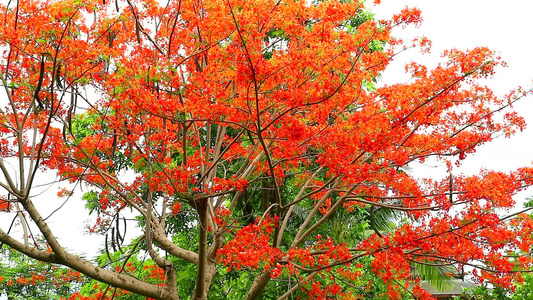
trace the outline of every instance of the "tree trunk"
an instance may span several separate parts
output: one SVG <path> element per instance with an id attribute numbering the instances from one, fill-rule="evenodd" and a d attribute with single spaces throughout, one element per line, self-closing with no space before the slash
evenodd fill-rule
<path id="1" fill-rule="evenodd" d="M 247 294 L 246 299 L 247 300 L 251 300 L 258 299 L 264 289 L 270 280 L 271 278 L 270 273 L 271 275 L 270 271 L 265 271 L 259 276 L 255 279 Z"/>

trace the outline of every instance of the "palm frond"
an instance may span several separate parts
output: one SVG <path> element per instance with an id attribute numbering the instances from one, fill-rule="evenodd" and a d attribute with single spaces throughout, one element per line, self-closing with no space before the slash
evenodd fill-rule
<path id="1" fill-rule="evenodd" d="M 454 285 L 452 279 L 453 277 L 449 275 L 457 273 L 457 269 L 451 265 L 429 265 L 415 262 L 411 262 L 411 276 L 427 282 L 439 291 L 447 291 L 452 290 Z"/>

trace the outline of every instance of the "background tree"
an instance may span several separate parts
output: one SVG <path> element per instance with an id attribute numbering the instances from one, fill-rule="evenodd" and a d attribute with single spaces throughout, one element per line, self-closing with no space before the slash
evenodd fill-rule
<path id="1" fill-rule="evenodd" d="M 21 253 L 7 247 L 4 244 L 0 250 L 0 295 L 8 296 L 6 298 L 11 300 L 26 299 L 31 300 L 46 299 L 54 299 L 67 298 L 81 288 L 85 280 L 79 272 L 31 259 Z"/>
<path id="2" fill-rule="evenodd" d="M 513 195 L 531 184 L 532 168 L 523 168 L 509 174 L 485 171 L 476 176 L 457 175 L 448 180 L 417 179 L 403 170 L 410 162 L 435 158 L 446 163 L 450 170 L 475 149 L 500 134 L 509 135 L 525 126 L 523 120 L 508 107 L 527 93 L 519 90 L 499 98 L 477 81 L 491 76 L 502 61 L 488 48 L 444 52 L 445 61 L 433 70 L 412 62 L 406 68 L 413 78 L 409 83 L 376 88 L 374 83 L 397 52 L 414 45 L 426 50 L 429 42 L 424 37 L 408 43 L 391 37 L 391 28 L 420 22 L 420 10 L 406 8 L 387 22 L 369 19 L 362 2 L 348 1 L 309 2 L 305 1 L 234 0 L 170 1 L 162 6 L 156 1 L 20 1 L 3 6 L 0 18 L 0 39 L 3 49 L 1 78 L 6 100 L 0 111 L 2 189 L 6 192 L 4 209 L 14 209 L 25 233 L 23 239 L 15 239 L 9 230 L 0 229 L 0 241 L 14 250 L 41 261 L 65 266 L 101 282 L 108 297 L 127 291 L 155 299 L 205 299 L 215 294 L 248 299 L 302 297 L 313 299 L 335 298 L 359 299 L 371 283 L 365 268 L 381 281 L 386 292 L 375 296 L 397 299 L 408 293 L 421 299 L 428 296 L 409 275 L 410 264 L 473 266 L 472 275 L 507 289 L 530 264 L 532 218 L 520 213 L 507 214 L 514 206 Z M 47 201 L 31 193 L 40 171 L 57 171 L 61 180 L 80 183 L 92 190 L 84 196 L 89 210 L 99 215 L 92 231 L 105 234 L 107 261 L 90 262 L 63 248 L 40 211 Z M 124 244 L 124 212 L 131 210 L 144 234 L 130 244 Z M 377 216 L 385 210 L 401 212 L 397 225 L 386 232 L 378 227 Z M 32 227 L 43 235 L 49 251 L 32 246 L 27 239 Z M 74 300 L 102 296 L 75 294 Z M 245 291 L 231 290 L 237 282 Z M 372 229 L 373 235 L 357 234 Z M 506 256 L 510 248 L 518 255 Z"/>

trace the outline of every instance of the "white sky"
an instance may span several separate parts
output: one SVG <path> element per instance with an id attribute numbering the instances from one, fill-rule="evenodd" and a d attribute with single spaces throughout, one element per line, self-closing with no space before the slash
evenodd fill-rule
<path id="1" fill-rule="evenodd" d="M 509 66 L 498 69 L 496 75 L 487 83 L 497 94 L 502 95 L 519 86 L 531 88 L 533 81 L 533 40 L 530 36 L 533 26 L 533 19 L 530 14 L 533 10 L 533 1 L 521 0 L 448 0 L 444 1 L 418 0 L 383 0 L 381 4 L 374 8 L 377 18 L 388 18 L 406 6 L 421 8 L 424 21 L 419 28 L 410 27 L 406 30 L 396 29 L 395 35 L 402 38 L 406 33 L 412 36 L 426 36 L 433 42 L 432 51 L 430 55 L 422 55 L 416 50 L 407 51 L 400 55 L 393 64 L 391 72 L 385 72 L 384 81 L 396 81 L 397 76 L 402 76 L 404 63 L 414 60 L 433 65 L 437 63 L 443 50 L 454 48 L 465 50 L 480 46 L 486 46 L 496 51 Z M 500 138 L 478 149 L 477 153 L 466 158 L 460 170 L 465 173 L 474 174 L 481 168 L 508 171 L 524 166 L 530 165 L 533 160 L 533 97 L 529 96 L 514 106 L 530 126 L 525 130 L 508 139 Z M 525 196 L 521 194 L 518 198 Z"/>

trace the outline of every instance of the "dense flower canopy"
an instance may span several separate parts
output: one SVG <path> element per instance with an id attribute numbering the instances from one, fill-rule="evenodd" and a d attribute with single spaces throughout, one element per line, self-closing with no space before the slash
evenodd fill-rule
<path id="1" fill-rule="evenodd" d="M 533 222 L 527 214 L 509 214 L 514 205 L 513 195 L 531 184 L 532 169 L 527 167 L 508 173 L 485 170 L 476 176 L 450 175 L 446 180 L 418 179 L 405 170 L 411 162 L 436 159 L 447 164 L 450 174 L 457 163 L 499 134 L 509 136 L 526 125 L 510 107 L 528 92 L 518 90 L 500 98 L 478 81 L 491 76 L 503 62 L 489 48 L 445 51 L 442 64 L 431 70 L 414 62 L 405 66 L 412 79 L 406 84 L 376 85 L 395 54 L 411 47 L 427 52 L 431 43 L 424 37 L 407 42 L 390 36 L 393 28 L 421 23 L 420 10 L 407 7 L 388 21 L 374 20 L 362 1 L 174 0 L 163 3 L 154 0 L 98 1 L 18 1 L 2 7 L 0 15 L 1 76 L 4 93 L 0 114 L 2 188 L 9 197 L 1 198 L 0 208 L 6 216 L 13 207 L 27 214 L 22 226 L 35 226 L 50 246 L 47 251 L 11 237 L 10 232 L 0 228 L 0 242 L 41 261 L 64 265 L 103 283 L 156 299 L 175 299 L 191 292 L 193 299 L 207 299 L 216 281 L 230 286 L 234 270 L 247 270 L 246 292 L 238 298 L 257 299 L 276 284 L 274 299 L 302 295 L 311 299 L 358 299 L 371 287 L 370 274 L 385 285 L 388 298 L 399 299 L 405 291 L 419 298 L 429 297 L 409 271 L 413 265 L 470 267 L 472 276 L 508 288 L 531 263 L 529 255 Z M 112 248 L 121 254 L 124 241 L 118 228 L 124 211 L 133 211 L 144 234 L 124 252 L 115 268 L 107 268 L 76 257 L 61 246 L 37 208 L 47 201 L 30 193 L 38 170 L 57 171 L 62 181 L 79 182 L 91 190 L 83 196 L 89 210 L 99 216 L 92 230 L 112 237 Z M 153 272 L 135 274 L 133 266 L 125 267 L 139 250 L 149 255 Z M 390 213 L 394 227 L 380 228 L 375 218 Z M 189 264 L 195 268 L 192 276 L 180 277 Z M 7 161 L 16 161 L 17 171 L 4 167 Z M 180 288 L 183 280 L 190 280 L 192 289 Z"/>

